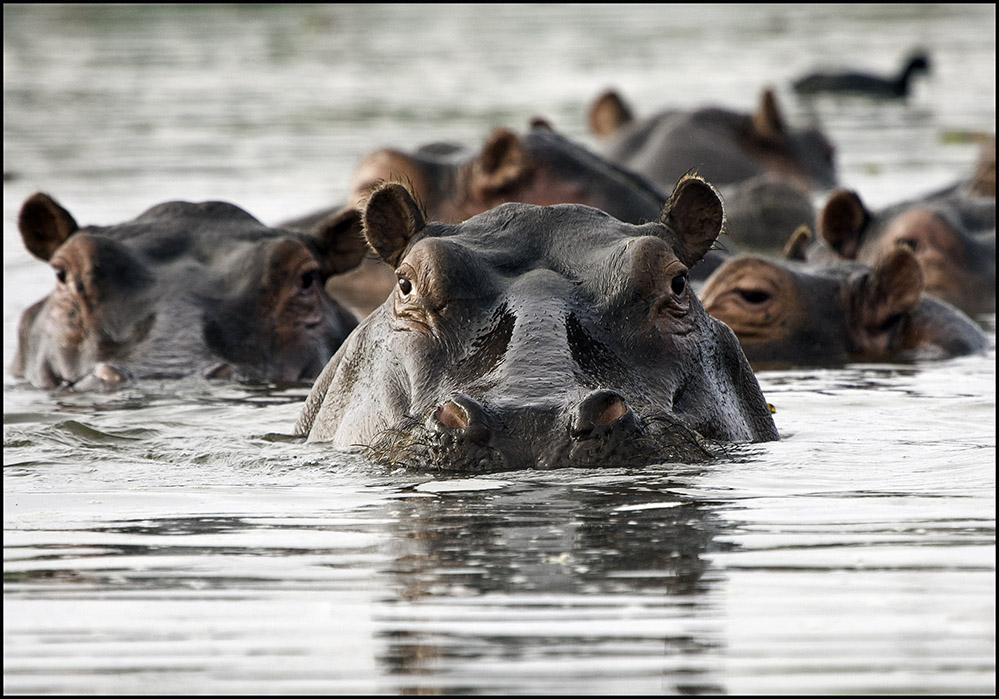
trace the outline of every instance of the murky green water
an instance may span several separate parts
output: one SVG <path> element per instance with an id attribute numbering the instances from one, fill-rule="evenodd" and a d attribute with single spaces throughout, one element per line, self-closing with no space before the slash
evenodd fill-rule
<path id="1" fill-rule="evenodd" d="M 727 459 L 709 465 L 505 474 L 469 479 L 437 479 L 394 472 L 289 436 L 308 387 L 210 385 L 196 381 L 138 385 L 110 395 L 68 395 L 32 390 L 4 376 L 4 693 L 995 693 L 995 322 L 981 317 L 993 345 L 988 355 L 934 363 L 762 372 L 760 378 L 784 441 L 738 449 Z M 641 111 L 713 103 L 750 109 L 763 85 L 775 85 L 792 124 L 819 118 L 838 146 L 842 180 L 877 206 L 947 184 L 967 172 L 977 152 L 963 134 L 995 131 L 995 6 L 449 6 L 55 7 L 4 5 L 4 365 L 13 354 L 17 316 L 51 287 L 51 273 L 21 249 L 15 215 L 25 196 L 41 188 L 59 198 L 82 223 L 115 223 L 166 199 L 228 199 L 269 223 L 306 213 L 342 198 L 355 160 L 372 149 L 448 139 L 476 146 L 496 124 L 521 129 L 537 113 L 585 144 L 584 107 L 604 87 L 619 86 Z M 905 105 L 874 105 L 857 100 L 799 104 L 786 89 L 792 76 L 826 63 L 867 65 L 890 72 L 917 43 L 932 53 L 936 69 Z"/>

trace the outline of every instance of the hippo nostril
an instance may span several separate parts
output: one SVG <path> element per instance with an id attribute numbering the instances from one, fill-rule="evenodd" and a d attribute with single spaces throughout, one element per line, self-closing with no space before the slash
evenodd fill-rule
<path id="1" fill-rule="evenodd" d="M 591 418 L 594 424 L 598 425 L 603 424 L 609 424 L 617 420 L 628 411 L 627 404 L 619 397 L 615 396 L 609 401 L 595 412 Z"/>
<path id="2" fill-rule="evenodd" d="M 622 420 L 627 416 L 633 416 L 631 409 L 623 398 L 615 392 L 607 390 L 599 390 L 591 393 L 582 401 L 578 407 L 570 428 L 570 435 L 575 438 L 583 438 L 589 435 L 597 425 L 610 425 Z"/>
<path id="3" fill-rule="evenodd" d="M 455 399 L 446 401 L 435 409 L 433 416 L 438 423 L 456 431 L 460 431 L 469 441 L 483 446 L 490 440 L 490 432 L 485 423 L 482 407 L 475 400 L 463 395 L 457 395 Z"/>
<path id="4" fill-rule="evenodd" d="M 448 401 L 437 407 L 434 416 L 439 422 L 453 429 L 465 429 L 468 424 L 468 416 L 464 409 L 452 401 Z"/>

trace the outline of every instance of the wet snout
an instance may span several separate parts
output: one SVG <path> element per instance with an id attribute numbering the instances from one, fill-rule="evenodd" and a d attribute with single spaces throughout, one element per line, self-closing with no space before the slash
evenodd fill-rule
<path id="1" fill-rule="evenodd" d="M 613 444 L 613 449 L 604 453 L 609 463 L 616 463 L 612 457 L 620 452 L 640 431 L 639 420 L 623 396 L 611 390 L 598 390 L 587 393 L 579 402 L 562 404 L 542 401 L 512 405 L 488 406 L 465 394 L 454 394 L 436 406 L 428 417 L 428 427 L 434 433 L 446 436 L 452 452 L 449 458 L 460 460 L 474 454 L 476 470 L 520 468 L 548 468 L 591 464 L 577 463 L 581 445 L 599 442 L 604 447 Z M 459 469 L 468 468 L 455 462 L 452 467 Z"/>

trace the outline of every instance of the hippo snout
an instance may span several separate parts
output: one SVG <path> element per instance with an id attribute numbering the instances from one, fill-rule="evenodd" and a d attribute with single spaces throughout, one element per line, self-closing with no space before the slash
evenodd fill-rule
<path id="1" fill-rule="evenodd" d="M 415 419 L 379 435 L 369 448 L 372 455 L 386 463 L 400 462 L 429 470 L 465 472 L 487 472 L 526 468 L 545 469 L 566 467 L 635 466 L 666 461 L 702 461 L 710 456 L 698 435 L 671 416 L 659 414 L 641 417 L 621 394 L 611 389 L 594 390 L 575 400 L 491 405 L 465 394 L 453 394 L 429 409 L 422 420 Z"/>

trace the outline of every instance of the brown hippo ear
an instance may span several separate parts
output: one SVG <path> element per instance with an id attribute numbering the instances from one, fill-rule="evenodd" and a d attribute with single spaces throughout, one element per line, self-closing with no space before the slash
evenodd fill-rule
<path id="1" fill-rule="evenodd" d="M 662 210 L 659 222 L 677 235 L 678 256 L 687 267 L 691 267 L 703 257 L 723 230 L 725 219 L 724 209 L 720 195 L 711 185 L 697 175 L 689 173 L 681 178 Z"/>
<path id="2" fill-rule="evenodd" d="M 819 236 L 841 257 L 848 259 L 855 259 L 859 250 L 861 237 L 870 219 L 870 215 L 857 194 L 849 190 L 838 190 L 832 193 L 819 215 Z"/>
<path id="3" fill-rule="evenodd" d="M 778 105 L 775 94 L 772 89 L 768 88 L 762 92 L 760 104 L 757 110 L 752 116 L 752 124 L 754 133 L 761 141 L 780 141 L 786 136 L 785 122 L 781 110 Z"/>
<path id="4" fill-rule="evenodd" d="M 368 243 L 379 255 L 383 260 L 394 267 L 398 266 L 405 251 L 414 236 L 426 226 L 425 217 L 409 190 L 403 185 L 395 183 L 387 183 L 376 189 L 369 198 L 362 216 L 364 235 Z"/>
<path id="5" fill-rule="evenodd" d="M 788 260 L 805 261 L 807 257 L 807 248 L 812 239 L 812 235 L 808 226 L 803 224 L 794 231 L 782 250 L 781 257 Z"/>
<path id="6" fill-rule="evenodd" d="M 519 180 L 527 169 L 528 156 L 518 135 L 512 131 L 502 128 L 497 128 L 492 133 L 473 162 L 473 190 L 480 195 L 493 195 L 512 185 Z"/>
<path id="7" fill-rule="evenodd" d="M 986 197 L 996 197 L 996 144 L 995 137 L 990 137 L 983 143 L 973 176 L 970 185 L 971 192 L 976 195 Z"/>
<path id="8" fill-rule="evenodd" d="M 34 255 L 47 262 L 54 253 L 79 227 L 73 216 L 49 195 L 40 192 L 32 195 L 23 203 L 19 216 L 19 228 L 26 248 Z"/>
<path id="9" fill-rule="evenodd" d="M 587 116 L 588 125 L 591 133 L 600 138 L 607 138 L 621 128 L 634 120 L 633 112 L 616 91 L 608 90 L 598 96 L 589 109 Z"/>
<path id="10" fill-rule="evenodd" d="M 920 265 L 910 250 L 898 245 L 872 268 L 864 288 L 863 313 L 865 324 L 869 327 L 880 327 L 893 317 L 911 311 L 919 304 L 924 286 L 924 279 Z"/>
<path id="11" fill-rule="evenodd" d="M 362 212 L 354 207 L 346 206 L 320 220 L 311 231 L 311 236 L 317 241 L 322 256 L 320 262 L 320 272 L 322 279 L 351 270 L 360 264 L 369 246 L 363 234 Z"/>

